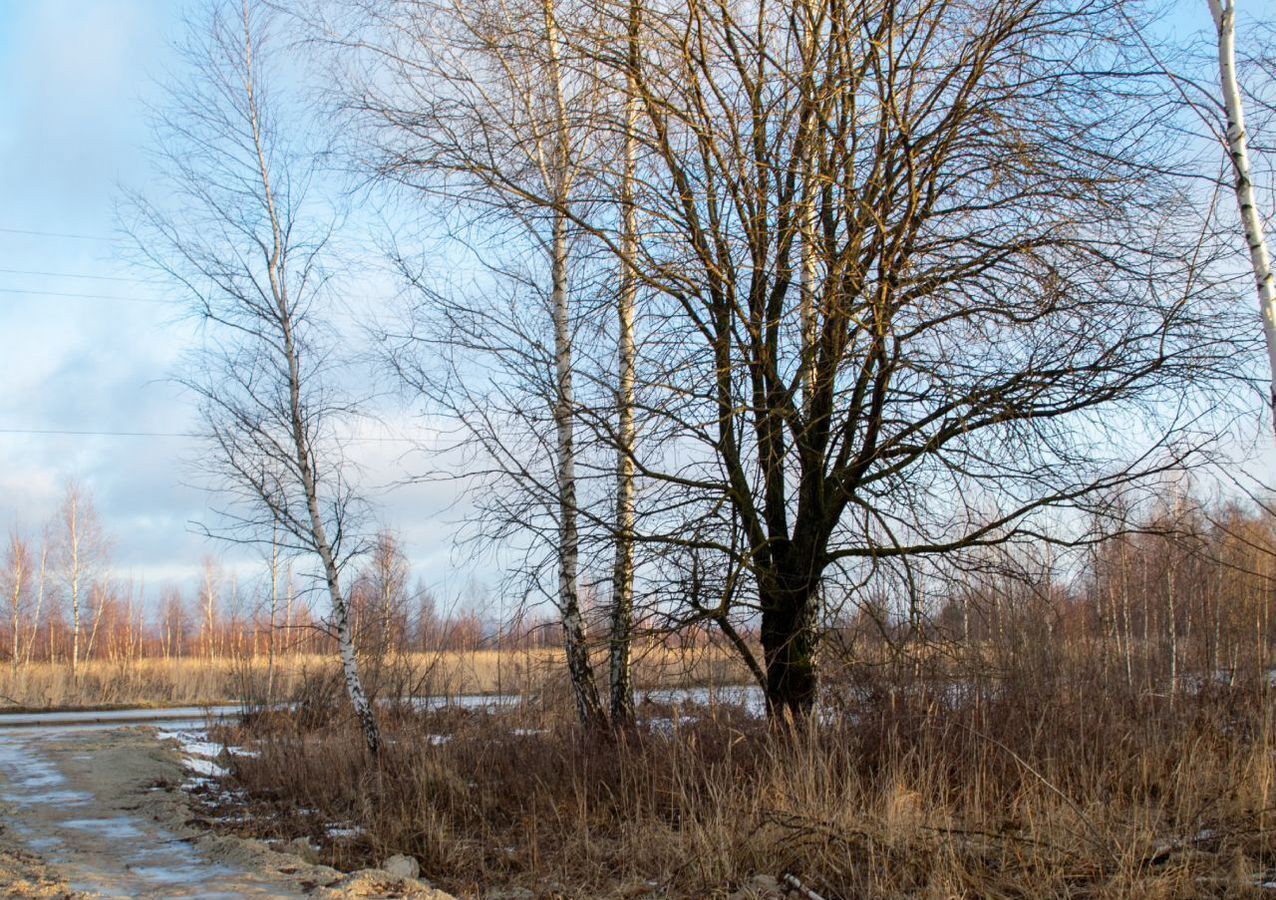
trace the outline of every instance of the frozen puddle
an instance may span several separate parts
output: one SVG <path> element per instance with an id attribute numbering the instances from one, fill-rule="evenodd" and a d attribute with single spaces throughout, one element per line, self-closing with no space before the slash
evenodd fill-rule
<path id="1" fill-rule="evenodd" d="M 29 850 L 40 855 L 75 889 L 101 898 L 179 898 L 294 897 L 302 895 L 266 881 L 249 872 L 204 858 L 199 851 L 139 810 L 145 762 L 135 744 L 129 753 L 113 747 L 100 730 L 50 729 L 16 729 L 0 733 L 0 802 L 4 807 L 3 825 Z"/>

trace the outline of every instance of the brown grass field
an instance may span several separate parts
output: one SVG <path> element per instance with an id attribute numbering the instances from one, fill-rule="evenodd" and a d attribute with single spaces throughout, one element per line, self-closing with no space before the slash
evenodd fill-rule
<path id="1" fill-rule="evenodd" d="M 232 772 L 223 785 L 208 788 L 209 827 L 272 840 L 308 835 L 321 847 L 324 861 L 344 869 L 364 868 L 398 852 L 414 855 L 433 883 L 461 897 L 784 897 L 766 888 L 789 874 L 826 900 L 835 898 L 992 897 L 1125 898 L 1264 897 L 1276 876 L 1276 692 L 1262 668 L 1234 672 L 1226 679 L 1185 677 L 1175 691 L 1127 685 L 1123 660 L 1075 645 L 1040 643 L 1001 650 L 989 643 L 956 655 L 936 645 L 827 659 L 823 713 L 802 726 L 769 724 L 730 706 L 661 705 L 646 697 L 650 688 L 743 682 L 741 669 L 719 650 L 648 651 L 637 665 L 641 720 L 633 730 L 590 736 L 577 729 L 558 651 L 410 654 L 367 663 L 368 682 L 383 701 L 384 751 L 370 761 L 344 702 L 336 666 L 328 657 L 292 656 L 279 660 L 270 697 L 297 702 L 291 711 L 259 711 L 217 736 L 258 754 L 222 758 Z M 90 662 L 73 685 L 65 666 L 36 666 L 0 673 L 0 692 L 15 706 L 194 704 L 266 698 L 264 659 Z M 494 712 L 455 708 L 424 712 L 395 698 L 476 693 L 517 694 L 521 702 Z"/>
<path id="2" fill-rule="evenodd" d="M 95 659 L 82 663 L 74 680 L 66 663 L 33 662 L 15 668 L 0 666 L 0 711 L 145 706 L 183 706 L 295 700 L 306 685 L 335 676 L 338 666 L 334 655 L 288 654 L 278 657 L 270 679 L 266 657 Z M 528 694 L 554 687 L 560 676 L 562 651 L 555 648 L 513 651 L 483 650 L 396 654 L 384 660 L 364 660 L 368 689 L 381 696 L 453 696 L 465 694 Z M 648 649 L 636 659 L 635 678 L 640 688 L 744 683 L 748 676 L 742 665 L 717 648 L 674 649 L 661 647 Z"/>
<path id="3" fill-rule="evenodd" d="M 1081 654 L 1058 655 L 1047 674 L 1036 664 L 1033 668 L 959 680 L 916 661 L 867 667 L 826 686 L 826 715 L 797 728 L 769 725 L 730 707 L 673 709 L 646 703 L 635 731 L 591 737 L 576 729 L 566 696 L 548 694 L 503 713 L 398 710 L 386 716 L 386 749 L 373 764 L 342 707 L 256 717 L 224 740 L 255 747 L 258 757 L 235 757 L 230 782 L 249 799 L 231 804 L 235 814 L 254 813 L 238 832 L 269 838 L 309 834 L 322 846 L 325 860 L 346 869 L 365 866 L 396 852 L 413 854 L 433 883 L 463 897 L 782 897 L 749 887 L 790 874 L 822 898 L 989 897 L 1260 897 L 1276 878 L 1276 703 L 1266 679 L 1243 679 L 1173 694 L 1121 691 L 1117 674 Z M 355 837 L 332 838 L 332 824 L 359 827 Z"/>

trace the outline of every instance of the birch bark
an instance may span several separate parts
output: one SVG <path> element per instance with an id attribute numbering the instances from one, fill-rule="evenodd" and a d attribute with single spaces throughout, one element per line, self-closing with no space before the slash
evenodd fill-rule
<path id="1" fill-rule="evenodd" d="M 1276 430 L 1276 279 L 1273 275 L 1268 247 L 1256 202 L 1251 177 L 1243 104 L 1236 68 L 1235 50 L 1236 28 L 1236 0 L 1207 0 L 1216 29 L 1220 81 L 1227 121 L 1226 143 L 1234 174 L 1234 189 L 1258 293 L 1260 312 L 1272 380 L 1269 393 L 1269 401 L 1273 416 L 1272 426 Z"/>
<path id="2" fill-rule="evenodd" d="M 70 556 L 69 567 L 69 576 L 72 617 L 72 641 L 70 665 L 72 681 L 78 680 L 80 624 L 80 605 L 81 571 L 80 556 L 81 545 L 79 497 L 74 489 L 68 492 L 65 519 L 67 530 L 68 549 Z"/>
<path id="3" fill-rule="evenodd" d="M 622 222 L 619 290 L 617 304 L 619 377 L 617 391 L 617 467 L 615 549 L 610 646 L 610 713 L 614 724 L 628 722 L 633 718 L 633 697 L 631 673 L 634 575 L 635 473 L 634 455 L 636 442 L 634 411 L 636 371 L 635 323 L 636 280 L 632 264 L 637 248 L 637 216 L 634 195 L 636 168 L 637 88 L 635 72 L 638 61 L 641 6 L 638 0 L 632 0 L 629 6 L 626 88 L 621 191 Z"/>
<path id="4" fill-rule="evenodd" d="M 11 539 L 10 546 L 11 568 L 10 572 L 11 582 L 11 611 L 12 643 L 11 668 L 13 675 L 17 674 L 21 657 L 20 637 L 21 627 L 21 611 L 22 597 L 26 590 L 27 572 L 27 549 L 16 533 Z"/>
<path id="5" fill-rule="evenodd" d="M 32 618 L 28 641 L 26 646 L 25 661 L 28 665 L 32 658 L 38 630 L 45 595 L 47 564 L 49 549 L 48 535 L 46 531 L 41 547 L 36 602 L 35 608 Z"/>
<path id="6" fill-rule="evenodd" d="M 554 0 L 543 0 L 550 84 L 554 106 L 554 144 L 548 177 L 556 203 L 552 211 L 551 262 L 551 303 L 555 338 L 556 400 L 554 411 L 558 455 L 559 523 L 559 606 L 563 625 L 567 663 L 581 723 L 592 727 L 604 718 L 589 656 L 586 625 L 580 608 L 578 586 L 579 544 L 574 435 L 573 353 L 568 276 L 568 229 L 571 186 L 571 146 L 560 56 L 560 39 Z"/>

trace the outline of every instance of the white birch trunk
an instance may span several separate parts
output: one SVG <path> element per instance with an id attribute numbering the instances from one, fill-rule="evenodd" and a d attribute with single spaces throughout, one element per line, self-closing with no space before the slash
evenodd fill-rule
<path id="1" fill-rule="evenodd" d="M 279 597 L 278 584 L 279 579 L 278 570 L 278 559 L 279 555 L 278 534 L 276 529 L 272 534 L 271 576 L 272 578 L 270 607 L 267 637 L 267 653 L 268 659 L 266 683 L 266 699 L 268 704 L 273 700 L 274 671 L 275 665 L 275 629 Z"/>
<path id="2" fill-rule="evenodd" d="M 566 209 L 570 193 L 570 148 L 566 106 L 563 93 L 558 30 L 553 0 L 544 0 L 543 7 L 551 85 L 556 109 L 555 143 L 549 176 L 559 208 L 553 212 L 551 244 L 551 301 L 555 338 L 556 394 L 554 417 L 556 426 L 559 502 L 559 604 L 563 627 L 567 663 L 580 719 L 585 726 L 593 726 L 602 719 L 602 709 L 590 662 L 585 622 L 580 609 L 578 591 L 579 538 L 577 520 L 574 431 L 573 354 L 568 285 L 568 218 Z"/>
<path id="3" fill-rule="evenodd" d="M 1274 428 L 1276 428 L 1276 286 L 1261 218 L 1257 209 L 1251 177 L 1242 98 L 1237 76 L 1235 54 L 1236 16 L 1236 0 L 1207 0 L 1217 33 L 1220 84 L 1227 120 L 1226 140 L 1235 178 L 1234 189 L 1258 293 L 1260 310 L 1272 381 L 1269 392 Z"/>
<path id="4" fill-rule="evenodd" d="M 30 633 L 26 648 L 25 661 L 29 665 L 33 655 L 45 594 L 47 570 L 48 547 L 47 532 L 41 547 L 40 562 L 37 590 L 36 604 L 32 619 Z"/>
<path id="5" fill-rule="evenodd" d="M 578 567 L 579 545 L 576 496 L 572 362 L 572 345 L 567 284 L 567 245 L 565 216 L 555 215 L 553 226 L 552 298 L 555 335 L 557 395 L 554 413 L 557 436 L 559 508 L 559 604 L 563 627 L 567 662 L 579 715 L 583 724 L 592 725 L 601 718 L 601 707 L 589 657 L 586 625 L 580 609 L 578 590 Z"/>
<path id="6" fill-rule="evenodd" d="M 98 585 L 94 587 L 93 595 L 98 601 L 94 610 L 84 656 L 86 660 L 91 659 L 101 621 L 103 617 L 108 597 L 105 587 Z"/>
<path id="7" fill-rule="evenodd" d="M 635 468 L 634 457 L 636 442 L 634 411 L 636 373 L 635 322 L 636 279 L 633 267 L 637 246 L 637 219 L 635 201 L 637 102 L 635 69 L 637 61 L 641 6 L 638 0 L 631 0 L 629 9 L 627 89 L 625 103 L 625 132 L 623 140 L 621 267 L 617 309 L 619 375 L 617 393 L 617 466 L 615 552 L 612 585 L 612 610 L 610 634 L 610 710 L 613 723 L 626 722 L 633 718 L 633 695 L 631 673 L 633 610 L 635 501 Z"/>
<path id="8" fill-rule="evenodd" d="M 211 662 L 214 655 L 213 638 L 215 623 L 215 599 L 217 591 L 212 565 L 210 560 L 205 570 L 203 639 L 205 655 Z"/>

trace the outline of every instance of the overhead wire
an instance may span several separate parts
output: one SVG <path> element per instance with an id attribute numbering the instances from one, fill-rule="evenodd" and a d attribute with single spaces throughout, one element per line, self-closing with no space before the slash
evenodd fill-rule
<path id="1" fill-rule="evenodd" d="M 0 426 L 0 434 L 35 436 L 127 437 L 146 438 L 172 438 L 209 439 L 211 435 L 195 432 L 130 431 L 122 430 L 54 429 L 12 428 Z M 343 437 L 343 441 L 365 442 L 420 443 L 420 439 L 402 436 L 381 436 L 363 435 Z"/>
<path id="2" fill-rule="evenodd" d="M 148 284 L 146 280 L 122 276 L 82 273 L 56 272 L 36 270 L 0 268 L 0 274 L 79 279 L 101 280 L 125 282 L 139 284 Z"/>
<path id="3" fill-rule="evenodd" d="M 79 233 L 47 231 L 34 229 L 18 228 L 7 226 L 0 226 L 0 233 L 14 234 L 31 236 L 103 242 L 119 242 L 120 238 L 98 235 L 91 235 Z"/>

